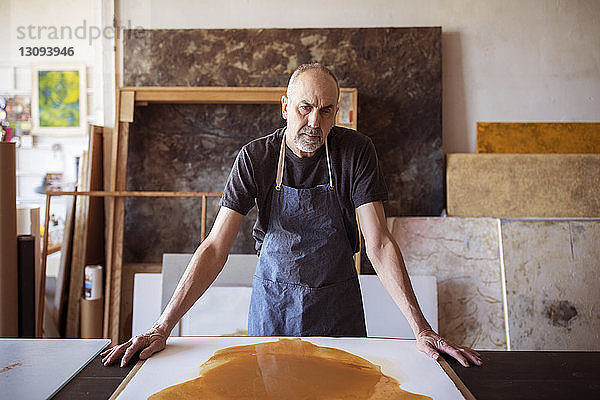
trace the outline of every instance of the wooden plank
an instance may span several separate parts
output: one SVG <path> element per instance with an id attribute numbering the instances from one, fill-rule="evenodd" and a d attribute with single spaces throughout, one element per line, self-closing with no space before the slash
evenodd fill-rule
<path id="1" fill-rule="evenodd" d="M 111 158 L 112 140 L 113 132 L 112 128 L 102 127 L 103 159 L 103 184 L 102 191 L 110 191 L 111 189 L 110 185 L 111 171 Z M 108 238 L 108 225 L 110 214 L 110 199 L 104 199 L 105 221 L 105 238 Z M 105 253 L 105 260 L 107 257 Z"/>
<path id="2" fill-rule="evenodd" d="M 110 328 L 109 337 L 113 343 L 120 342 L 124 339 L 119 336 L 121 319 L 120 316 L 120 310 L 122 283 L 122 261 L 124 230 L 125 204 L 125 198 L 116 198 L 115 205 L 113 241 L 112 270 L 110 308 Z M 128 145 L 129 123 L 120 123 L 119 129 L 117 161 L 116 190 L 124 190 L 126 186 L 127 153 Z"/>
<path id="3" fill-rule="evenodd" d="M 60 264 L 56 284 L 54 304 L 56 325 L 60 334 L 64 337 L 66 326 L 66 311 L 68 295 L 68 284 L 70 277 L 71 262 L 72 254 L 73 232 L 76 202 L 76 196 L 73 196 L 72 200 L 68 202 L 63 233 L 63 239 L 62 243 Z"/>
<path id="4" fill-rule="evenodd" d="M 476 400 L 476 399 L 459 377 L 444 358 L 440 356 L 438 360 L 437 360 L 440 365 L 444 371 L 453 382 L 459 390 L 466 400 Z"/>
<path id="5" fill-rule="evenodd" d="M 104 258 L 103 239 L 103 207 L 101 199 L 87 196 L 78 196 L 76 203 L 76 211 L 73 252 L 69 282 L 65 336 L 69 338 L 79 338 L 80 302 L 83 286 L 85 265 L 103 263 Z M 102 162 L 102 133 L 99 127 L 91 127 L 89 135 L 88 152 L 85 152 L 80 164 L 81 178 L 78 186 L 84 191 L 99 189 L 103 187 Z"/>
<path id="6" fill-rule="evenodd" d="M 116 198 L 121 197 L 165 197 L 169 198 L 178 197 L 219 197 L 223 194 L 220 192 L 180 192 L 158 191 L 80 191 L 48 191 L 47 194 L 54 196 L 74 195 L 75 196 L 106 197 L 112 197 Z"/>
<path id="7" fill-rule="evenodd" d="M 104 247 L 104 208 L 103 199 L 96 197 L 90 197 L 89 201 L 88 224 L 86 233 L 85 260 L 85 264 L 99 264 L 104 265 L 105 260 Z M 89 191 L 98 191 L 103 189 L 104 183 L 103 152 L 103 137 L 102 128 L 98 126 L 93 126 L 90 137 L 89 154 Z"/>
<path id="8" fill-rule="evenodd" d="M 110 306 L 111 310 L 110 317 L 110 325 L 109 338 L 113 344 L 120 343 L 124 340 L 120 336 L 121 313 L 120 315 L 122 292 L 122 260 L 123 248 L 124 226 L 125 198 L 118 198 L 115 203 L 115 214 L 114 221 L 115 225 L 114 232 L 113 257 L 113 265 L 111 285 L 111 291 Z"/>
<path id="9" fill-rule="evenodd" d="M 130 104 L 132 95 L 135 99 L 135 104 L 145 106 L 151 103 L 197 103 L 220 104 L 279 104 L 287 89 L 283 87 L 123 87 L 120 91 L 121 100 L 120 107 L 120 122 L 133 122 L 134 109 Z M 351 120 L 349 124 L 341 121 L 340 113 L 335 124 L 357 130 L 358 100 L 358 92 L 356 88 L 340 88 L 341 93 L 350 93 L 352 97 L 351 106 Z"/>
<path id="10" fill-rule="evenodd" d="M 72 254 L 67 303 L 67 312 L 65 338 L 79 338 L 80 300 L 83 290 L 85 259 L 85 234 L 87 227 L 87 219 L 89 203 L 89 197 L 78 196 L 76 200 L 75 217 Z M 81 159 L 79 171 L 78 187 L 82 190 L 87 190 L 89 183 L 88 152 L 84 151 Z"/>
<path id="11" fill-rule="evenodd" d="M 119 122 L 133 122 L 134 114 L 135 91 L 121 91 L 120 103 L 120 107 Z"/>
<path id="12" fill-rule="evenodd" d="M 147 360 L 139 360 L 115 390 L 109 398 L 109 400 L 116 400 L 120 394 L 125 388 L 129 382 L 136 374 L 145 362 Z"/>
<path id="13" fill-rule="evenodd" d="M 353 127 L 352 129 L 358 130 L 358 89 L 354 88 L 353 91 L 354 91 L 353 102 L 353 112 L 354 110 L 352 123 Z"/>
<path id="14" fill-rule="evenodd" d="M 135 100 L 143 102 L 166 103 L 214 103 L 237 104 L 277 104 L 281 102 L 281 97 L 286 93 L 286 88 L 282 87 L 123 87 L 120 92 L 135 92 Z"/>
<path id="15" fill-rule="evenodd" d="M 114 79 L 115 101 L 114 107 L 115 112 L 114 127 L 111 141 L 110 162 L 110 169 L 106 171 L 110 177 L 108 190 L 116 191 L 117 159 L 119 141 L 120 115 L 121 71 L 121 44 L 120 29 L 115 29 L 113 45 L 115 51 L 114 58 L 115 72 Z M 105 297 L 103 325 L 103 338 L 112 338 L 112 344 L 115 345 L 115 339 L 110 336 L 111 329 L 109 316 L 112 310 L 110 306 L 112 299 L 112 279 L 115 211 L 116 205 L 116 198 L 109 198 L 107 202 L 107 215 L 108 214 L 106 234 L 107 241 L 106 250 L 105 293 Z M 120 5 L 118 0 L 113 0 L 112 4 L 113 22 L 115 28 L 121 26 L 120 21 Z"/>
<path id="16" fill-rule="evenodd" d="M 120 302 L 121 266 L 120 259 L 122 255 L 122 244 L 123 226 L 118 224 L 119 218 L 123 218 L 124 212 L 124 198 L 115 198 L 114 203 L 113 227 L 112 236 L 111 256 L 110 267 L 110 275 L 107 275 L 106 285 L 109 290 L 108 298 L 105 299 L 105 317 L 109 320 L 105 322 L 108 324 L 107 338 L 111 339 L 113 346 L 119 342 L 118 331 Z M 117 239 L 121 235 L 121 240 Z M 106 307 L 107 302 L 109 307 Z"/>
<path id="17" fill-rule="evenodd" d="M 110 325 L 111 319 L 110 320 L 112 292 L 113 249 L 114 245 L 114 222 L 116 201 L 116 197 L 110 197 L 107 202 L 107 215 L 108 213 L 106 235 L 107 240 L 106 247 L 106 260 L 105 283 L 105 295 L 103 333 L 103 338 L 109 338 L 111 329 Z M 109 177 L 109 191 L 116 191 L 116 180 L 118 145 L 119 123 L 117 122 L 113 130 L 112 134 L 110 154 L 109 158 L 110 162 Z M 116 108 L 117 116 L 116 120 L 118 121 L 118 116 L 120 96 L 120 91 L 117 86 L 116 95 Z M 112 345 L 116 344 L 113 339 Z"/>
<path id="18" fill-rule="evenodd" d="M 38 308 L 40 311 L 38 315 L 36 329 L 36 338 L 43 338 L 43 325 L 45 305 L 45 295 L 46 269 L 47 263 L 48 241 L 48 228 L 50 217 L 50 210 L 51 196 L 47 194 L 46 198 L 45 213 L 44 228 L 41 266 L 39 288 L 40 286 L 40 295 L 38 299 Z"/>
<path id="19" fill-rule="evenodd" d="M 477 122 L 477 153 L 600 153 L 600 123 L 596 122 L 583 123 L 569 122 L 540 123 L 494 122 Z"/>
<path id="20" fill-rule="evenodd" d="M 104 236 L 105 240 L 104 253 L 104 299 L 103 332 L 103 337 L 108 338 L 108 319 L 106 313 L 108 298 L 107 294 L 110 289 L 109 266 L 112 246 L 108 242 L 112 243 L 110 227 L 112 227 L 112 207 L 114 198 L 103 198 L 104 210 Z M 113 141 L 113 128 L 103 127 L 103 178 L 104 178 L 102 191 L 111 191 L 111 176 L 113 168 L 111 161 Z"/>
<path id="21" fill-rule="evenodd" d="M 200 242 L 201 244 L 204 240 L 206 236 L 206 227 L 207 207 L 207 198 L 206 196 L 202 196 L 202 201 L 201 222 L 201 233 Z"/>
<path id="22" fill-rule="evenodd" d="M 48 255 L 61 251 L 62 247 L 62 245 L 60 244 L 55 244 L 57 245 L 53 245 L 49 246 L 48 251 Z"/>
<path id="23" fill-rule="evenodd" d="M 84 228 L 83 265 L 82 273 L 85 273 L 85 265 L 105 265 L 104 228 L 104 199 L 97 197 L 92 197 L 86 196 L 88 201 L 87 218 L 86 223 Z M 104 185 L 103 168 L 103 137 L 102 128 L 98 126 L 92 126 L 90 133 L 88 151 L 88 174 L 87 191 L 102 190 Z"/>
<path id="24" fill-rule="evenodd" d="M 592 218 L 600 216 L 600 154 L 447 154 L 447 210 L 449 216 L 472 217 L 520 218 Z"/>

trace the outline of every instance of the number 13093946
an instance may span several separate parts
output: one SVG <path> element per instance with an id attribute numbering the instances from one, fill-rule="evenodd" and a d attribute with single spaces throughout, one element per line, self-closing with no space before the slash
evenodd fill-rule
<path id="1" fill-rule="evenodd" d="M 20 47 L 19 50 L 21 56 L 74 56 L 74 48 L 72 47 L 47 46 L 43 47 L 38 47 L 36 46 L 32 47 L 26 46 L 28 47 Z"/>

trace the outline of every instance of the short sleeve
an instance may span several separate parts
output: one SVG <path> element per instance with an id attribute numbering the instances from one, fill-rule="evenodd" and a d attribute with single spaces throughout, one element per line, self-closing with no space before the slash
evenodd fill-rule
<path id="1" fill-rule="evenodd" d="M 379 165 L 378 159 L 375 148 L 371 140 L 369 139 L 358 155 L 355 166 L 355 173 L 353 174 L 352 191 L 352 198 L 355 208 L 368 203 L 376 201 L 386 201 L 388 198 L 388 193 L 383 174 Z"/>
<path id="2" fill-rule="evenodd" d="M 218 205 L 229 208 L 241 214 L 245 215 L 253 208 L 256 203 L 256 195 L 257 191 L 254 176 L 254 170 L 246 145 L 240 151 L 237 156 L 224 189 L 223 194 Z"/>

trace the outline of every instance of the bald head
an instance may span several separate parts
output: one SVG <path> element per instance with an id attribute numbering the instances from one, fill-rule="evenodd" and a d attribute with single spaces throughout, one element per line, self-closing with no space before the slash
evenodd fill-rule
<path id="1" fill-rule="evenodd" d="M 286 96 L 282 96 L 282 117 L 287 120 L 286 133 L 286 143 L 298 157 L 310 157 L 324 144 L 328 134 L 335 123 L 335 118 L 338 110 L 339 88 L 334 75 L 326 68 L 319 64 L 310 64 L 300 66 L 291 77 Z"/>
<path id="2" fill-rule="evenodd" d="M 293 96 L 296 89 L 300 80 L 300 76 L 304 73 L 308 71 L 312 71 L 324 74 L 333 80 L 337 89 L 338 99 L 340 94 L 339 85 L 337 78 L 330 69 L 319 63 L 307 63 L 299 65 L 296 69 L 292 74 L 289 80 L 287 88 L 287 97 Z"/>

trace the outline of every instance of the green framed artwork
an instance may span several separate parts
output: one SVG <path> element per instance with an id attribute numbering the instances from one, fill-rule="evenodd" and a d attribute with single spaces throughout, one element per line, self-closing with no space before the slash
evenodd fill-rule
<path id="1" fill-rule="evenodd" d="M 86 67 L 82 64 L 68 65 L 32 66 L 33 83 L 32 102 L 32 113 L 33 125 L 32 134 L 43 135 L 84 135 L 86 131 L 87 110 L 86 105 Z"/>

